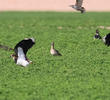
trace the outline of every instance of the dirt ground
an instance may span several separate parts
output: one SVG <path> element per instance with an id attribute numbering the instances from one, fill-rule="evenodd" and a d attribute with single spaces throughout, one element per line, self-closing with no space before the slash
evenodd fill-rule
<path id="1" fill-rule="evenodd" d="M 0 11 L 9 10 L 17 10 L 32 11 L 75 11 L 70 7 L 69 6 L 69 5 L 74 4 L 76 0 L 0 0 Z M 86 9 L 88 11 L 110 11 L 110 0 L 84 0 L 83 5 Z"/>

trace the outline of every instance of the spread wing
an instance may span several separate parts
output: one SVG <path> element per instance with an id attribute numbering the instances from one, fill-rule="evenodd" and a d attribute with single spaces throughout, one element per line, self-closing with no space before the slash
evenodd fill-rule
<path id="1" fill-rule="evenodd" d="M 25 55 L 26 55 L 27 51 L 36 43 L 31 40 L 33 39 L 28 38 L 30 39 L 25 39 L 16 44 L 15 48 L 14 49 L 16 54 L 17 52 L 18 47 L 21 47 L 22 48 Z"/>
<path id="2" fill-rule="evenodd" d="M 81 7 L 83 2 L 83 0 L 76 0 L 76 4 L 75 5 L 79 7 Z"/>

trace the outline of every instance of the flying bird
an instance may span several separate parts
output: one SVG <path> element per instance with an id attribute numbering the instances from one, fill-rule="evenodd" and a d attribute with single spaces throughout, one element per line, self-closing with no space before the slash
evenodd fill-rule
<path id="1" fill-rule="evenodd" d="M 59 52 L 59 51 L 54 48 L 54 42 L 51 43 L 51 47 L 50 51 L 51 55 L 56 56 L 62 56 Z"/>
<path id="2" fill-rule="evenodd" d="M 10 50 L 14 51 L 14 55 L 13 53 L 11 56 L 17 65 L 20 65 L 25 67 L 31 63 L 33 62 L 29 60 L 26 55 L 28 51 L 35 43 L 35 42 L 34 38 L 24 38 L 26 39 L 19 41 L 21 42 L 18 42 L 14 48 L 14 49 L 7 46 L 1 45 L 0 43 L 0 48 L 4 49 L 5 50 L 10 51 Z"/>
<path id="3" fill-rule="evenodd" d="M 14 51 L 15 53 L 11 55 L 11 56 L 17 65 L 20 65 L 25 67 L 31 63 L 33 62 L 29 60 L 26 55 L 28 51 L 35 43 L 35 42 L 34 38 L 24 38 L 26 39 L 22 40 L 18 43 L 16 45 L 14 48 Z"/>
<path id="4" fill-rule="evenodd" d="M 98 29 L 97 28 L 96 33 L 94 36 L 94 39 L 102 39 L 102 37 L 101 37 Z"/>
<path id="5" fill-rule="evenodd" d="M 82 13 L 86 12 L 85 11 L 85 9 L 86 8 L 82 7 L 83 0 L 76 0 L 76 4 L 74 5 L 70 5 L 70 7 L 74 8 L 76 10 L 81 12 Z"/>

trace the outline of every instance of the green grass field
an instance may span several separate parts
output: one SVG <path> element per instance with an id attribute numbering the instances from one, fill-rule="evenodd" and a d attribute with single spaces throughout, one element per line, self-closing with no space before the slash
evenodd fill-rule
<path id="1" fill-rule="evenodd" d="M 105 13 L 101 12 L 100 13 L 96 12 L 88 12 L 84 14 L 77 13 L 71 12 L 0 12 L 0 44 L 6 45 L 14 48 L 17 42 L 27 37 L 34 37 L 37 43 L 29 51 L 27 55 L 29 59 L 33 61 L 33 64 L 31 64 L 26 68 L 16 65 L 10 56 L 13 52 L 4 51 L 3 49 L 0 49 L 0 100 L 110 100 L 110 47 L 105 46 L 101 40 L 94 40 L 93 37 L 96 29 L 99 28 L 102 36 L 106 35 L 110 30 L 106 27 L 110 27 L 110 13 L 108 12 Z M 55 47 L 60 51 L 63 56 L 59 57 L 50 55 L 50 44 L 54 41 L 55 43 Z M 104 29 L 102 28 L 104 25 Z"/>

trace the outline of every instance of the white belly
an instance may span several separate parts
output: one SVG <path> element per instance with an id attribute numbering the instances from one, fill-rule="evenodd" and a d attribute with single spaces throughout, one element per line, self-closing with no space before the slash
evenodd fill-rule
<path id="1" fill-rule="evenodd" d="M 105 37 L 107 36 L 103 37 L 103 42 L 105 43 L 106 42 Z"/>
<path id="2" fill-rule="evenodd" d="M 18 57 L 16 65 L 17 64 L 25 67 L 30 63 L 26 60 L 25 55 L 22 48 L 20 47 L 18 47 Z"/>
<path id="3" fill-rule="evenodd" d="M 29 66 L 29 62 L 26 60 L 19 58 L 18 59 L 16 64 L 26 67 L 28 64 Z"/>

